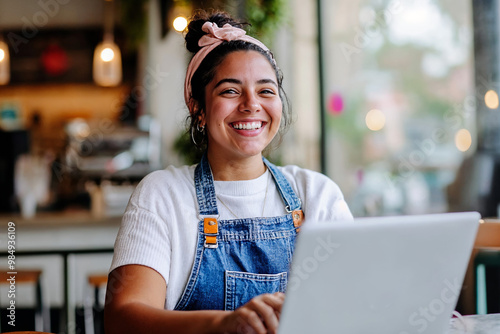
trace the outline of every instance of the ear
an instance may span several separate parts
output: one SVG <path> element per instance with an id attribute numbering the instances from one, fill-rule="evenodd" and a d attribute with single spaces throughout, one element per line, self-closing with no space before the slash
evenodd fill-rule
<path id="1" fill-rule="evenodd" d="M 191 115 L 195 115 L 197 111 L 197 104 L 195 100 L 191 98 L 188 103 L 188 108 Z"/>
<path id="2" fill-rule="evenodd" d="M 188 107 L 191 114 L 192 115 L 195 117 L 197 117 L 197 119 L 199 126 L 204 126 L 206 122 L 205 121 L 205 115 L 204 111 L 200 108 L 199 104 L 196 100 L 192 99 L 191 99 L 189 103 L 189 107 Z"/>
<path id="3" fill-rule="evenodd" d="M 205 118 L 205 114 L 204 114 L 203 110 L 199 113 L 198 118 L 198 123 L 200 127 L 204 127 L 206 124 Z"/>

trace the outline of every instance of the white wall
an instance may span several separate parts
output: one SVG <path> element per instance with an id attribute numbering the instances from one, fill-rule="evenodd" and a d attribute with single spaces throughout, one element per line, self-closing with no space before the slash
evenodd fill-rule
<path id="1" fill-rule="evenodd" d="M 319 142 L 320 134 L 318 64 L 316 22 L 316 8 L 314 0 L 290 0 L 291 22 L 287 28 L 288 35 L 286 39 L 282 38 L 281 43 L 285 40 L 285 44 L 275 43 L 281 46 L 275 51 L 279 62 L 283 53 L 291 54 L 286 72 L 284 68 L 285 82 L 285 88 L 292 104 L 292 110 L 296 120 L 287 137 L 287 142 L 284 146 L 283 164 L 296 164 L 302 167 L 316 170 L 320 170 L 320 161 Z"/>
<path id="2" fill-rule="evenodd" d="M 143 69 L 144 75 L 148 75 L 148 71 L 154 70 L 158 74 L 158 85 L 153 88 L 148 90 L 148 98 L 146 106 L 147 112 L 153 116 L 161 124 L 162 142 L 162 160 L 164 166 L 172 164 L 178 165 L 179 161 L 177 155 L 172 152 L 172 146 L 175 140 L 180 133 L 185 130 L 184 121 L 188 114 L 187 108 L 184 103 L 183 94 L 185 71 L 188 63 L 189 57 L 184 45 L 184 40 L 183 35 L 172 30 L 163 38 L 161 36 L 161 25 L 158 1 L 150 1 L 149 14 L 148 30 L 145 65 Z"/>

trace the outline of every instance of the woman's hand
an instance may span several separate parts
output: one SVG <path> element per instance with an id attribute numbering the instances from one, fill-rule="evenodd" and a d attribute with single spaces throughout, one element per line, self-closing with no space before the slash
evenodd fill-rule
<path id="1" fill-rule="evenodd" d="M 208 333 L 241 334 L 273 334 L 277 332 L 279 318 L 284 298 L 284 293 L 265 294 L 257 296 L 233 312 L 216 310 L 184 311 L 165 310 L 164 306 L 166 295 L 166 283 L 162 276 L 156 271 L 148 267 L 139 265 L 126 265 L 115 269 L 109 274 L 107 293 L 104 315 L 106 333 L 113 334 L 170 333 L 197 334 Z"/>
<path id="2" fill-rule="evenodd" d="M 278 292 L 271 294 L 263 294 L 255 297 L 245 304 L 234 311 L 227 314 L 221 321 L 221 328 L 223 333 L 252 334 L 276 334 L 277 332 L 280 315 L 285 296 L 282 292 Z"/>

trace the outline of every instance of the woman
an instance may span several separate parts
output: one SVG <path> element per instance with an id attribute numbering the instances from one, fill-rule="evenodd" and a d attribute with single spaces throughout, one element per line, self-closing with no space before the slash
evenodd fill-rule
<path id="1" fill-rule="evenodd" d="M 276 167 L 263 158 L 262 152 L 289 121 L 289 116 L 283 107 L 282 80 L 276 63 L 268 49 L 257 40 L 245 35 L 239 24 L 223 13 L 200 13 L 190 22 L 185 39 L 188 50 L 194 53 L 186 74 L 185 97 L 190 113 L 192 137 L 195 143 L 207 151 L 197 166 L 172 167 L 150 174 L 139 184 L 128 205 L 116 243 L 114 257 L 109 277 L 105 313 L 106 333 L 276 333 L 295 239 L 303 219 L 316 220 L 353 219 L 337 185 L 321 174 L 294 166 Z"/>

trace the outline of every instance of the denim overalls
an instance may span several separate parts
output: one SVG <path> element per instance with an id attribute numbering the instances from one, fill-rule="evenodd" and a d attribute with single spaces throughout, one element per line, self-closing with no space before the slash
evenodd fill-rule
<path id="1" fill-rule="evenodd" d="M 276 167 L 264 158 L 264 162 L 273 176 L 286 207 L 287 214 L 283 216 L 263 218 L 259 217 L 217 221 L 218 213 L 214 183 L 207 157 L 205 154 L 195 170 L 194 178 L 200 218 L 196 254 L 191 274 L 182 296 L 176 305 L 175 310 L 235 310 L 257 295 L 265 293 L 285 292 L 288 273 L 294 248 L 295 239 L 303 218 L 300 201 L 284 176 Z"/>

